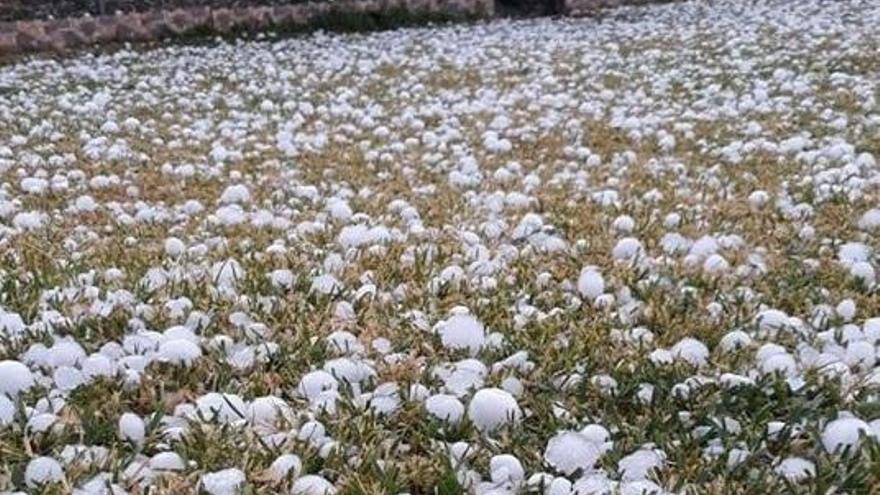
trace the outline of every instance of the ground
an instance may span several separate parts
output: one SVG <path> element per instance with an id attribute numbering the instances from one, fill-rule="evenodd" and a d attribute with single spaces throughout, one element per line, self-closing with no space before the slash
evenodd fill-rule
<path id="1" fill-rule="evenodd" d="M 880 490 L 880 372 L 877 368 L 880 310 L 875 268 L 880 224 L 880 3 L 869 1 L 770 0 L 766 2 L 719 1 L 618 9 L 599 18 L 510 20 L 383 32 L 126 49 L 54 59 L 37 57 L 0 69 L 0 490 L 34 493 L 411 493 L 415 494 L 870 493 Z"/>

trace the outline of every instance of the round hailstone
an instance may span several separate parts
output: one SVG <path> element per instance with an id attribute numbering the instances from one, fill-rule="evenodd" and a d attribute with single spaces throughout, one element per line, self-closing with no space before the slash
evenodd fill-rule
<path id="1" fill-rule="evenodd" d="M 863 214 L 858 221 L 858 227 L 863 230 L 872 230 L 880 227 L 880 209 L 872 208 Z"/>
<path id="2" fill-rule="evenodd" d="M 843 320 L 848 322 L 852 320 L 855 316 L 857 309 L 855 302 L 851 299 L 845 299 L 839 303 L 835 309 L 835 311 Z"/>
<path id="3" fill-rule="evenodd" d="M 109 357 L 101 354 L 93 354 L 82 362 L 81 368 L 84 376 L 87 378 L 91 379 L 99 377 L 112 377 L 116 372 L 115 366 Z"/>
<path id="4" fill-rule="evenodd" d="M 581 295 L 591 301 L 603 294 L 605 289 L 605 282 L 603 277 L 595 268 L 587 267 L 582 270 L 577 281 L 577 288 Z"/>
<path id="5" fill-rule="evenodd" d="M 647 479 L 651 472 L 662 467 L 664 460 L 663 456 L 655 450 L 649 449 L 641 449 L 621 459 L 618 463 L 618 470 L 620 471 L 622 481 L 637 481 Z"/>
<path id="6" fill-rule="evenodd" d="M 0 309 L 0 334 L 5 334 L 6 336 L 13 337 L 23 334 L 26 329 L 25 325 L 19 314 L 15 313 L 8 313 Z"/>
<path id="7" fill-rule="evenodd" d="M 719 342 L 720 349 L 725 352 L 732 352 L 746 347 L 752 344 L 752 339 L 746 332 L 739 330 L 735 330 L 726 334 Z"/>
<path id="8" fill-rule="evenodd" d="M 44 456 L 32 459 L 27 465 L 24 476 L 27 487 L 34 488 L 50 483 L 59 482 L 63 480 L 64 474 L 61 464 L 53 458 Z"/>
<path id="9" fill-rule="evenodd" d="M 859 242 L 848 242 L 841 246 L 838 251 L 838 260 L 845 265 L 850 265 L 857 262 L 868 261 L 871 255 L 871 248 L 864 244 Z"/>
<path id="10" fill-rule="evenodd" d="M 612 251 L 612 256 L 615 260 L 626 261 L 634 261 L 645 255 L 643 244 L 638 239 L 631 237 L 627 237 L 618 241 Z"/>
<path id="11" fill-rule="evenodd" d="M 139 446 L 143 444 L 145 437 L 145 425 L 143 420 L 138 415 L 131 413 L 125 413 L 120 418 L 118 424 L 119 434 L 120 438 L 131 442 Z"/>
<path id="12" fill-rule="evenodd" d="M 250 199 L 250 194 L 248 188 L 242 184 L 235 184 L 227 187 L 220 196 L 220 203 L 226 204 L 237 203 L 247 203 Z"/>
<path id="13" fill-rule="evenodd" d="M 684 338 L 672 347 L 671 351 L 675 358 L 683 360 L 694 366 L 700 366 L 705 364 L 709 356 L 709 351 L 705 344 L 698 340 L 693 338 Z"/>
<path id="14" fill-rule="evenodd" d="M 815 463 L 800 457 L 788 457 L 781 462 L 775 469 L 776 473 L 787 479 L 789 482 L 799 482 L 814 477 L 816 473 Z"/>
<path id="15" fill-rule="evenodd" d="M 223 423 L 227 423 L 243 419 L 247 409 L 245 402 L 238 395 L 230 394 L 222 394 L 213 392 L 204 395 L 196 400 L 196 410 L 204 420 L 210 421 L 216 418 L 216 420 Z"/>
<path id="16" fill-rule="evenodd" d="M 493 483 L 497 484 L 509 482 L 518 482 L 524 480 L 525 473 L 521 464 L 517 458 L 511 455 L 504 454 L 493 456 L 490 461 L 490 467 L 491 479 Z"/>
<path id="17" fill-rule="evenodd" d="M 827 423 L 823 431 L 821 437 L 822 443 L 825 449 L 830 453 L 839 453 L 845 449 L 850 449 L 850 451 L 858 445 L 861 435 L 874 436 L 873 429 L 865 422 L 860 419 L 853 417 L 843 417 Z"/>
<path id="18" fill-rule="evenodd" d="M 538 487 L 543 486 L 547 486 L 545 493 L 547 495 L 568 495 L 572 493 L 572 482 L 563 477 L 556 477 L 548 476 L 552 481 L 536 480 L 535 483 L 531 483 L 532 479 L 530 477 L 530 486 Z"/>
<path id="19" fill-rule="evenodd" d="M 358 384 L 374 376 L 375 372 L 370 366 L 362 361 L 355 359 L 342 357 L 344 358 L 332 359 L 325 362 L 323 369 L 342 382 L 350 384 Z"/>
<path id="20" fill-rule="evenodd" d="M 778 330 L 789 326 L 789 319 L 788 315 L 781 311 L 773 309 L 769 309 L 760 312 L 755 319 L 760 330 L 769 331 Z"/>
<path id="21" fill-rule="evenodd" d="M 619 485 L 619 493 L 622 495 L 663 495 L 667 492 L 661 487 L 652 481 L 644 480 L 636 481 L 624 482 Z"/>
<path id="22" fill-rule="evenodd" d="M 16 408 L 14 403 L 8 398 L 4 395 L 0 395 L 0 426 L 5 426 L 11 424 L 14 420 Z"/>
<path id="23" fill-rule="evenodd" d="M 219 471 L 207 473 L 201 476 L 200 483 L 202 490 L 211 495 L 234 495 L 238 494 L 246 479 L 244 474 L 241 470 L 234 468 L 230 468 Z"/>
<path id="24" fill-rule="evenodd" d="M 326 371 L 322 370 L 317 370 L 306 374 L 301 379 L 297 389 L 298 393 L 305 398 L 309 400 L 315 399 L 321 392 L 338 389 L 338 382 L 335 377 Z"/>
<path id="25" fill-rule="evenodd" d="M 459 350 L 467 350 L 472 354 L 476 354 L 483 346 L 485 342 L 485 331 L 483 326 L 474 316 L 467 314 L 454 315 L 441 324 L 439 330 L 441 341 L 444 347 L 448 349 Z"/>
<path id="26" fill-rule="evenodd" d="M 35 382 L 34 376 L 28 367 L 19 361 L 5 360 L 0 362 L 0 395 L 7 395 L 14 397 L 20 393 L 34 386 Z"/>
<path id="27" fill-rule="evenodd" d="M 562 431 L 549 440 L 544 455 L 545 462 L 564 475 L 573 475 L 577 470 L 587 471 L 592 468 L 601 456 L 601 448 L 582 433 L 570 431 Z"/>
<path id="28" fill-rule="evenodd" d="M 161 360 L 172 364 L 179 365 L 188 366 L 192 365 L 194 361 L 202 355 L 200 347 L 191 341 L 184 339 L 173 339 L 162 343 L 158 350 L 158 355 Z"/>
<path id="29" fill-rule="evenodd" d="M 297 478 L 302 470 L 302 462 L 298 455 L 292 454 L 284 454 L 280 456 L 271 464 L 266 473 L 270 479 L 277 482 L 289 478 Z"/>
<path id="30" fill-rule="evenodd" d="M 175 237 L 170 237 L 165 240 L 164 245 L 164 251 L 167 256 L 173 258 L 178 258 L 185 252 L 186 248 L 185 244 L 179 239 Z"/>
<path id="31" fill-rule="evenodd" d="M 252 424 L 262 427 L 273 427 L 279 419 L 292 419 L 293 413 L 288 404 L 283 400 L 274 396 L 265 396 L 254 399 L 248 406 L 247 417 Z"/>
<path id="32" fill-rule="evenodd" d="M 333 495 L 336 491 L 332 484 L 323 477 L 315 475 L 307 475 L 297 479 L 293 484 L 290 491 L 291 495 Z"/>
<path id="33" fill-rule="evenodd" d="M 708 274 L 717 275 L 725 273 L 730 267 L 729 262 L 722 256 L 718 254 L 713 254 L 706 258 L 703 264 L 703 270 Z"/>
<path id="34" fill-rule="evenodd" d="M 876 280 L 876 272 L 870 262 L 861 261 L 855 263 L 850 266 L 850 274 L 862 283 L 868 285 L 874 284 Z"/>
<path id="35" fill-rule="evenodd" d="M 793 377 L 797 372 L 797 363 L 793 356 L 785 352 L 774 354 L 760 362 L 761 371 L 766 375 L 770 375 L 778 373 L 785 377 Z"/>
<path id="36" fill-rule="evenodd" d="M 181 456 L 174 452 L 161 452 L 152 457 L 149 462 L 149 468 L 154 471 L 160 472 L 161 471 L 181 471 L 185 469 L 185 464 Z"/>
<path id="37" fill-rule="evenodd" d="M 441 394 L 437 394 L 428 398 L 425 402 L 426 410 L 433 416 L 439 419 L 453 424 L 458 423 L 464 414 L 464 406 L 454 395 Z"/>
<path id="38" fill-rule="evenodd" d="M 468 408 L 468 416 L 478 430 L 482 432 L 490 432 L 509 422 L 518 423 L 522 417 L 522 413 L 514 397 L 506 391 L 496 388 L 486 388 L 476 392 L 470 402 Z"/>

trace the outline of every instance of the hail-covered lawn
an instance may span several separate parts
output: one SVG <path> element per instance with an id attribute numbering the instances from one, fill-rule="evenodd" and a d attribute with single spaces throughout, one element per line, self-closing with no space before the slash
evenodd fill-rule
<path id="1" fill-rule="evenodd" d="M 0 491 L 56 494 L 187 493 L 399 494 L 812 493 L 869 493 L 880 489 L 880 299 L 876 278 L 880 239 L 880 3 L 869 1 L 730 1 L 625 9 L 601 19 L 508 21 L 357 35 L 316 35 L 294 39 L 123 51 L 58 60 L 33 59 L 0 70 Z"/>

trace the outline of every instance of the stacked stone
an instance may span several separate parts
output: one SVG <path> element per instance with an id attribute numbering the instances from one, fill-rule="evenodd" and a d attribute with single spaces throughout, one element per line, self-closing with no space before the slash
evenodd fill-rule
<path id="1" fill-rule="evenodd" d="M 167 11 L 156 11 L 89 17 L 70 18 L 58 20 L 38 20 L 7 22 L 0 23 L 0 56 L 33 51 L 60 51 L 82 46 L 118 42 L 152 41 L 194 33 L 211 33 L 220 35 L 244 31 L 251 32 L 274 28 L 293 28 L 308 25 L 310 21 L 331 11 L 343 13 L 379 13 L 390 10 L 402 9 L 413 15 L 432 14 L 447 14 L 451 16 L 488 17 L 494 13 L 494 0 L 344 0 L 331 3 L 322 2 L 236 8 L 219 8 L 197 7 Z"/>

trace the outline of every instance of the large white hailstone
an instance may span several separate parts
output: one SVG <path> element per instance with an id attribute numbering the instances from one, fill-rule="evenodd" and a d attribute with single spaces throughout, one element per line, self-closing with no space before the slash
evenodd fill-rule
<path id="1" fill-rule="evenodd" d="M 870 286 L 876 282 L 876 272 L 871 263 L 865 261 L 861 261 L 852 264 L 849 269 L 850 275 L 864 284 Z"/>
<path id="2" fill-rule="evenodd" d="M 185 465 L 184 461 L 180 455 L 174 452 L 160 452 L 152 457 L 149 462 L 150 469 L 157 472 L 166 471 L 181 471 L 185 469 Z"/>
<path id="3" fill-rule="evenodd" d="M 346 331 L 335 331 L 328 336 L 325 340 L 332 351 L 339 354 L 358 354 L 364 352 L 364 346 L 360 343 L 355 335 Z M 387 344 L 389 350 L 390 348 L 390 342 L 385 339 L 379 338 L 373 341 L 373 347 L 378 351 L 383 344 Z M 375 346 L 378 342 L 379 347 Z"/>
<path id="4" fill-rule="evenodd" d="M 643 245 L 638 239 L 631 237 L 620 239 L 612 250 L 612 256 L 615 260 L 624 261 L 633 261 L 643 257 L 645 253 Z"/>
<path id="5" fill-rule="evenodd" d="M 0 334 L 12 337 L 18 336 L 25 332 L 26 327 L 21 317 L 18 313 L 6 312 L 0 309 Z"/>
<path id="6" fill-rule="evenodd" d="M 652 481 L 646 480 L 640 480 L 638 481 L 634 481 L 624 482 L 619 485 L 619 490 L 621 495 L 663 495 L 667 493 L 664 489 Z"/>
<path id="7" fill-rule="evenodd" d="M 719 275 L 727 272 L 730 267 L 729 262 L 724 257 L 719 254 L 713 254 L 706 258 L 703 264 L 703 269 L 707 274 L 714 275 Z"/>
<path id="8" fill-rule="evenodd" d="M 35 414 L 29 417 L 27 421 L 27 430 L 40 433 L 47 432 L 51 430 L 60 431 L 62 427 L 58 415 L 51 413 L 38 413 L 40 414 Z"/>
<path id="9" fill-rule="evenodd" d="M 524 480 L 525 474 L 524 470 L 519 460 L 515 456 L 505 454 L 493 456 L 490 461 L 490 475 L 493 483 L 497 484 L 511 482 L 518 483 Z"/>
<path id="10" fill-rule="evenodd" d="M 4 395 L 0 395 L 0 426 L 5 426 L 11 424 L 14 420 L 16 408 L 15 403 L 8 398 Z"/>
<path id="11" fill-rule="evenodd" d="M 798 372 L 798 366 L 794 357 L 790 354 L 786 352 L 777 353 L 770 356 L 760 362 L 760 369 L 765 375 L 780 374 L 785 377 L 792 377 Z"/>
<path id="12" fill-rule="evenodd" d="M 323 274 L 313 277 L 310 288 L 310 292 L 326 295 L 331 294 L 341 289 L 342 285 L 337 278 L 330 274 Z"/>
<path id="13" fill-rule="evenodd" d="M 429 414 L 439 419 L 453 424 L 458 423 L 464 414 L 464 406 L 458 398 L 452 395 L 444 394 L 438 394 L 428 397 L 425 401 L 425 407 Z"/>
<path id="14" fill-rule="evenodd" d="M 164 242 L 164 251 L 167 256 L 173 258 L 177 258 L 184 254 L 186 249 L 186 245 L 179 239 L 175 237 L 168 237 Z"/>
<path id="15" fill-rule="evenodd" d="M 705 344 L 698 340 L 693 338 L 684 338 L 672 347 L 671 351 L 675 358 L 683 360 L 694 366 L 700 366 L 705 364 L 709 356 L 709 351 Z"/>
<path id="16" fill-rule="evenodd" d="M 119 437 L 124 440 L 129 441 L 138 446 L 142 446 L 145 439 L 145 424 L 141 417 L 132 413 L 124 413 L 120 418 L 118 424 Z"/>
<path id="17" fill-rule="evenodd" d="M 720 247 L 718 241 L 714 236 L 706 235 L 695 241 L 689 250 L 688 254 L 700 259 L 704 259 L 717 252 Z"/>
<path id="18" fill-rule="evenodd" d="M 241 203 L 247 203 L 250 199 L 250 194 L 248 188 L 242 184 L 235 184 L 227 187 L 221 195 L 220 202 L 224 204 Z"/>
<path id="19" fill-rule="evenodd" d="M 872 208 L 862 214 L 857 224 L 860 229 L 867 230 L 872 230 L 880 227 L 880 209 Z"/>
<path id="20" fill-rule="evenodd" d="M 611 436 L 610 432 L 602 425 L 593 423 L 588 425 L 581 429 L 579 433 L 585 437 L 588 440 L 600 446 L 603 451 L 611 447 L 611 441 L 610 443 Z"/>
<path id="21" fill-rule="evenodd" d="M 612 228 L 616 231 L 622 233 L 629 233 L 633 231 L 636 225 L 635 220 L 631 216 L 627 215 L 621 215 L 616 218 L 612 223 Z"/>
<path id="22" fill-rule="evenodd" d="M 78 343 L 70 341 L 59 341 L 49 348 L 47 354 L 48 364 L 53 367 L 69 366 L 70 367 L 78 366 L 81 362 L 86 357 L 86 353 Z"/>
<path id="23" fill-rule="evenodd" d="M 234 468 L 231 468 L 203 474 L 200 479 L 200 483 L 201 489 L 210 495 L 234 495 L 238 494 L 246 479 L 244 474 L 241 470 Z"/>
<path id="24" fill-rule="evenodd" d="M 279 288 L 289 288 L 292 286 L 295 279 L 293 272 L 287 269 L 278 269 L 270 272 L 267 276 L 274 287 Z"/>
<path id="25" fill-rule="evenodd" d="M 601 274 L 593 267 L 585 267 L 580 274 L 577 283 L 577 288 L 581 295 L 591 301 L 603 294 L 605 289 L 605 281 Z"/>
<path id="26" fill-rule="evenodd" d="M 858 262 L 868 261 L 871 255 L 871 248 L 865 244 L 860 242 L 848 242 L 841 246 L 838 251 L 838 260 L 845 265 L 849 265 Z"/>
<path id="27" fill-rule="evenodd" d="M 603 472 L 599 471 L 583 476 L 574 483 L 572 487 L 572 493 L 576 495 L 589 495 L 608 494 L 615 493 L 618 488 L 618 483 L 609 479 Z M 565 495 L 570 495 L 566 493 Z"/>
<path id="28" fill-rule="evenodd" d="M 211 268 L 211 281 L 219 287 L 232 287 L 240 280 L 244 277 L 244 270 L 238 261 L 230 258 L 224 261 L 214 263 Z"/>
<path id="29" fill-rule="evenodd" d="M 48 215 L 41 212 L 31 211 L 26 212 L 20 212 L 13 217 L 13 225 L 20 230 L 35 230 L 41 228 Z"/>
<path id="30" fill-rule="evenodd" d="M 263 427 L 273 427 L 279 419 L 292 419 L 293 413 L 289 405 L 283 399 L 273 396 L 265 396 L 256 398 L 248 405 L 247 418 L 252 424 Z"/>
<path id="31" fill-rule="evenodd" d="M 196 401 L 196 411 L 205 420 L 210 421 L 216 418 L 216 420 L 223 423 L 227 423 L 243 419 L 247 409 L 245 402 L 237 395 L 212 392 L 199 397 Z"/>
<path id="32" fill-rule="evenodd" d="M 60 463 L 52 457 L 43 456 L 32 459 L 27 465 L 24 476 L 25 482 L 29 488 L 37 488 L 45 484 L 63 481 L 64 477 L 63 469 Z"/>
<path id="33" fill-rule="evenodd" d="M 815 464 L 809 460 L 799 457 L 788 457 L 781 461 L 779 465 L 775 468 L 776 473 L 792 482 L 800 482 L 816 476 L 816 471 Z"/>
<path id="34" fill-rule="evenodd" d="M 874 437 L 874 432 L 868 423 L 860 419 L 853 417 L 842 417 L 828 423 L 825 427 L 821 435 L 822 444 L 827 452 L 832 453 L 839 453 L 847 448 L 852 449 L 859 444 L 861 434 Z"/>
<path id="35" fill-rule="evenodd" d="M 674 356 L 669 350 L 660 348 L 653 351 L 648 355 L 649 359 L 653 364 L 658 366 L 672 364 L 674 360 Z"/>
<path id="36" fill-rule="evenodd" d="M 52 378 L 55 385 L 59 390 L 65 391 L 69 391 L 73 390 L 87 382 L 85 375 L 78 369 L 71 366 L 61 366 L 54 370 Z"/>
<path id="37" fill-rule="evenodd" d="M 443 346 L 448 349 L 459 350 L 466 350 L 475 355 L 483 346 L 485 342 L 485 331 L 483 325 L 474 316 L 467 314 L 456 314 L 447 319 L 439 325 L 439 332 Z"/>
<path id="38" fill-rule="evenodd" d="M 468 416 L 478 430 L 482 432 L 490 432 L 509 422 L 518 423 L 522 417 L 522 412 L 513 396 L 506 391 L 496 388 L 486 388 L 478 391 L 472 398 L 468 406 Z"/>
<path id="39" fill-rule="evenodd" d="M 325 371 L 344 383 L 353 384 L 358 384 L 374 376 L 375 372 L 371 366 L 360 360 L 343 357 L 326 361 L 323 367 Z"/>
<path id="40" fill-rule="evenodd" d="M 299 478 L 293 483 L 290 491 L 291 495 L 332 495 L 337 492 L 331 483 L 323 477 L 315 475 L 307 475 Z"/>
<path id="41" fill-rule="evenodd" d="M 594 466 L 601 456 L 600 446 L 592 441 L 583 433 L 571 431 L 564 431 L 558 433 L 549 440 L 544 455 L 545 462 L 564 475 L 571 475 L 580 470 L 586 472 Z"/>
<path id="42" fill-rule="evenodd" d="M 191 341 L 184 339 L 172 339 L 161 344 L 158 350 L 158 356 L 160 360 L 177 365 L 191 366 L 196 359 L 198 359 L 202 354 L 200 347 Z"/>
<path id="43" fill-rule="evenodd" d="M 32 373 L 28 367 L 19 361 L 8 360 L 0 361 L 0 395 L 6 395 L 14 397 L 35 385 L 35 379 Z"/>
<path id="44" fill-rule="evenodd" d="M 335 377 L 326 371 L 322 370 L 317 370 L 308 373 L 302 377 L 297 388 L 298 393 L 303 397 L 309 400 L 316 398 L 321 392 L 338 389 L 339 384 Z"/>
<path id="45" fill-rule="evenodd" d="M 536 490 L 540 487 L 545 487 L 545 495 L 570 495 L 572 492 L 572 482 L 563 477 L 553 477 L 545 474 L 545 477 L 549 477 L 549 480 L 543 479 L 535 479 L 533 483 L 534 476 L 529 479 L 529 488 L 532 488 Z"/>
<path id="46" fill-rule="evenodd" d="M 739 330 L 735 330 L 726 334 L 719 342 L 718 347 L 725 352 L 732 352 L 749 346 L 752 342 L 752 338 L 746 332 Z"/>
<path id="47" fill-rule="evenodd" d="M 286 479 L 297 478 L 302 471 L 302 462 L 298 455 L 292 454 L 284 454 L 276 458 L 267 470 L 267 476 L 273 481 L 277 482 Z"/>
<path id="48" fill-rule="evenodd" d="M 852 320 L 855 316 L 857 309 L 855 302 L 851 299 L 845 299 L 836 306 L 835 311 L 843 320 L 848 322 Z"/>
<path id="49" fill-rule="evenodd" d="M 775 331 L 790 326 L 790 321 L 788 315 L 781 311 L 773 309 L 770 309 L 759 312 L 755 319 L 759 329 L 766 331 Z"/>
<path id="50" fill-rule="evenodd" d="M 661 468 L 664 462 L 664 456 L 659 452 L 653 449 L 640 449 L 622 458 L 618 463 L 618 469 L 621 474 L 622 481 L 632 481 L 645 480 L 652 471 Z"/>
<path id="51" fill-rule="evenodd" d="M 92 354 L 82 362 L 81 369 L 84 376 L 90 379 L 100 377 L 111 377 L 116 373 L 116 369 L 112 360 L 108 357 L 102 354 Z"/>
<path id="52" fill-rule="evenodd" d="M 876 350 L 874 345 L 866 341 L 852 341 L 847 345 L 844 358 L 846 364 L 851 367 L 860 368 L 867 370 L 873 369 L 876 359 Z"/>

